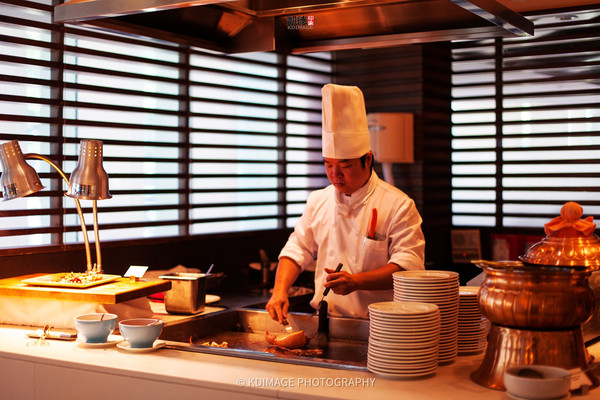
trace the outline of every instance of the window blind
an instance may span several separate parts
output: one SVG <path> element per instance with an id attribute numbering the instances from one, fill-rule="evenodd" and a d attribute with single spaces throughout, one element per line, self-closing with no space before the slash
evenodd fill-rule
<path id="1" fill-rule="evenodd" d="M 327 183 L 320 154 L 320 87 L 331 80 L 331 57 L 326 53 L 298 56 L 273 53 L 225 55 L 168 42 L 135 38 L 73 26 L 52 24 L 52 0 L 26 1 L 0 2 L 0 142 L 18 139 L 23 152 L 47 155 L 69 175 L 76 165 L 80 139 L 98 139 L 104 142 L 104 167 L 109 175 L 109 186 L 113 199 L 98 201 L 100 232 L 102 242 L 233 232 L 291 227 L 301 213 L 308 192 Z M 74 201 L 63 196 L 66 186 L 50 166 L 42 161 L 28 161 L 38 172 L 46 189 L 31 196 L 0 203 L 0 254 L 17 253 L 28 247 L 68 246 L 83 241 Z M 82 201 L 86 223 L 91 224 L 91 204 Z"/>
<path id="2" fill-rule="evenodd" d="M 538 227 L 560 213 L 560 208 L 566 201 L 578 201 L 584 208 L 585 215 L 600 215 L 600 43 L 598 39 L 600 8 L 529 16 L 535 25 L 535 36 L 531 38 L 505 38 L 453 43 L 452 134 L 452 225 L 506 228 Z"/>

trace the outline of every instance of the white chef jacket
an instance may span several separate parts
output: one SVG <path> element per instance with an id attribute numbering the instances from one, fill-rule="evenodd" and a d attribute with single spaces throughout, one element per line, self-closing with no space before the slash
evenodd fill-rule
<path id="1" fill-rule="evenodd" d="M 310 304 L 316 308 L 323 294 L 326 275 L 324 268 L 335 269 L 339 262 L 343 263 L 343 272 L 356 273 L 376 269 L 390 263 L 394 263 L 407 270 L 424 269 L 424 254 L 425 242 L 421 227 L 422 220 L 412 199 L 400 190 L 382 180 L 373 171 L 370 178 L 366 184 L 350 196 L 341 194 L 332 184 L 323 189 L 312 192 L 308 197 L 304 213 L 298 221 L 293 232 L 279 255 L 288 257 L 295 261 L 303 270 L 316 259 L 315 276 L 315 294 Z M 326 299 L 331 315 L 363 318 L 368 318 L 368 305 L 377 302 L 393 300 L 393 290 L 359 290 L 346 295 L 337 295 L 331 290 Z M 373 207 L 377 209 L 376 239 L 365 239 Z"/>

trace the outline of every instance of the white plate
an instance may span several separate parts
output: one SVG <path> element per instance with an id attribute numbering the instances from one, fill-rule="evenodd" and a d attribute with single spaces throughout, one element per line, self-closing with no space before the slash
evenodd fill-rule
<path id="1" fill-rule="evenodd" d="M 425 279 L 458 279 L 459 275 L 457 272 L 449 271 L 414 271 L 399 271 L 394 273 L 393 276 L 397 276 L 402 278 Z"/>
<path id="2" fill-rule="evenodd" d="M 415 315 L 403 315 L 405 316 L 390 314 L 381 314 L 377 312 L 369 311 L 369 316 L 371 321 L 374 322 L 403 323 L 426 323 L 440 320 L 440 315 L 439 310 L 435 311 L 437 312 L 427 314 Z"/>
<path id="3" fill-rule="evenodd" d="M 435 313 L 438 311 L 438 307 L 432 304 L 415 302 L 403 302 L 391 301 L 387 302 L 373 303 L 368 306 L 369 311 L 379 315 L 383 314 L 406 315 L 420 315 L 424 314 Z"/>
<path id="4" fill-rule="evenodd" d="M 55 273 L 22 280 L 21 282 L 31 285 L 42 286 L 77 288 L 85 289 L 90 287 L 99 285 L 114 281 L 122 277 L 119 275 L 100 274 L 96 275 L 97 280 L 82 283 L 62 282 L 61 279 L 66 276 L 71 275 L 76 275 L 84 277 L 87 273 Z"/>
<path id="5" fill-rule="evenodd" d="M 459 308 L 459 314 L 461 318 L 465 318 L 466 319 L 470 318 L 473 319 L 480 318 L 484 318 L 480 311 L 476 310 L 464 310 L 462 306 L 460 307 Z"/>
<path id="6" fill-rule="evenodd" d="M 412 361 L 404 362 L 390 362 L 377 360 L 372 358 L 373 357 L 368 357 L 367 361 L 368 365 L 381 369 L 389 370 L 390 372 L 394 371 L 411 371 L 431 368 L 437 365 L 438 361 L 437 357 L 427 361 L 421 362 L 410 362 Z"/>
<path id="7" fill-rule="evenodd" d="M 100 343 L 89 343 L 85 342 L 83 338 L 79 338 L 79 336 L 76 340 L 77 344 L 81 347 L 88 348 L 103 348 L 110 347 L 114 346 L 124 340 L 122 336 L 114 335 L 110 335 L 107 340 L 106 342 Z"/>
<path id="8" fill-rule="evenodd" d="M 447 281 L 454 280 L 458 281 L 458 272 L 448 271 L 397 271 L 392 275 L 395 279 L 399 279 L 415 281 L 434 280 L 443 281 Z"/>
<path id="9" fill-rule="evenodd" d="M 401 316 L 390 314 L 380 314 L 376 312 L 369 311 L 370 322 L 380 322 L 398 324 L 409 323 L 418 324 L 429 323 L 440 320 L 440 314 L 438 310 L 434 313 L 418 315 L 409 315 Z"/>
<path id="10" fill-rule="evenodd" d="M 410 354 L 392 353 L 388 351 L 380 351 L 374 348 L 370 348 L 367 353 L 373 360 L 377 360 L 383 362 L 407 362 L 428 361 L 437 360 L 438 355 L 439 351 L 437 348 L 431 349 L 428 353 L 418 354 Z"/>
<path id="11" fill-rule="evenodd" d="M 154 342 L 153 347 L 141 348 L 134 348 L 130 347 L 130 344 L 126 341 L 121 341 L 121 342 L 117 344 L 117 347 L 123 350 L 130 352 L 142 353 L 147 352 L 151 352 L 156 350 L 162 347 L 166 344 L 166 342 L 159 340 L 158 340 Z"/>
<path id="12" fill-rule="evenodd" d="M 439 320 L 429 324 L 402 325 L 400 324 L 395 325 L 382 323 L 371 323 L 369 330 L 382 333 L 401 333 L 405 334 L 410 333 L 417 331 L 440 331 L 441 327 Z"/>
<path id="13" fill-rule="evenodd" d="M 417 351 L 421 350 L 426 351 L 437 348 L 439 351 L 439 346 L 437 342 L 431 341 L 426 341 L 418 343 L 408 343 L 404 342 L 396 343 L 391 343 L 373 338 L 369 340 L 369 345 L 375 345 L 379 348 L 391 348 L 400 351 L 405 350 L 409 351 L 412 350 Z"/>
<path id="14" fill-rule="evenodd" d="M 368 352 L 375 354 L 380 354 L 385 357 L 405 357 L 409 358 L 411 357 L 428 356 L 433 354 L 437 354 L 439 350 L 438 346 L 434 345 L 427 348 L 419 349 L 410 348 L 406 349 L 402 349 L 391 347 L 381 346 L 371 341 L 368 346 Z"/>
<path id="15" fill-rule="evenodd" d="M 436 292 L 447 292 L 458 293 L 458 282 L 449 282 L 447 283 L 433 283 L 425 285 L 420 285 L 422 284 L 415 285 L 403 283 L 395 283 L 392 288 L 396 291 L 411 290 L 417 290 L 422 291 L 427 293 Z"/>
<path id="16" fill-rule="evenodd" d="M 437 363 L 436 365 L 426 369 L 416 370 L 412 369 L 408 371 L 390 371 L 387 369 L 371 365 L 367 365 L 368 369 L 372 372 L 378 375 L 388 378 L 396 379 L 403 378 L 410 378 L 426 376 L 434 374 L 437 370 Z"/>
<path id="17" fill-rule="evenodd" d="M 214 303 L 220 301 L 220 296 L 208 294 L 206 294 L 205 299 L 205 303 L 208 304 Z"/>
<path id="18" fill-rule="evenodd" d="M 371 323 L 369 327 L 369 332 L 379 333 L 380 334 L 403 335 L 414 336 L 416 332 L 417 334 L 422 333 L 432 334 L 441 332 L 445 327 L 437 320 L 435 324 L 419 326 L 418 325 L 410 326 L 388 326 L 376 324 Z"/>
<path id="19" fill-rule="evenodd" d="M 409 379 L 421 377 L 433 376 L 437 369 L 437 365 L 435 368 L 426 371 L 422 373 L 387 373 L 369 369 L 369 370 L 375 374 L 388 379 Z"/>
<path id="20" fill-rule="evenodd" d="M 463 318 L 468 319 L 466 318 L 477 319 L 488 319 L 483 316 L 479 310 L 464 310 L 462 306 L 460 307 L 459 308 L 459 315 Z"/>
<path id="21" fill-rule="evenodd" d="M 399 366 L 392 367 L 382 364 L 375 362 L 367 361 L 367 368 L 372 371 L 375 371 L 383 373 L 403 375 L 411 374 L 419 374 L 437 370 L 438 362 L 429 363 L 425 366 L 415 366 L 397 367 Z"/>
<path id="22" fill-rule="evenodd" d="M 416 322 L 387 321 L 371 320 L 370 323 L 370 328 L 398 329 L 417 329 L 415 328 L 427 329 L 439 327 L 441 324 L 440 318 L 436 318 L 428 321 Z"/>
<path id="23" fill-rule="evenodd" d="M 424 332 L 431 333 L 438 332 L 442 329 L 442 325 L 439 320 L 438 320 L 431 323 L 419 325 L 387 325 L 383 323 L 379 322 L 371 322 L 369 329 L 370 332 L 387 333 L 393 334 L 414 335 L 415 332 Z"/>
<path id="24" fill-rule="evenodd" d="M 412 337 L 406 336 L 402 337 L 398 336 L 390 336 L 380 335 L 371 331 L 369 338 L 370 341 L 374 341 L 383 345 L 393 346 L 399 348 L 400 345 L 412 345 L 413 347 L 420 346 L 428 346 L 432 343 L 439 343 L 440 334 L 439 333 L 431 335 L 418 337 L 416 336 Z"/>
<path id="25" fill-rule="evenodd" d="M 402 293 L 404 294 L 394 295 L 394 297 L 400 299 L 401 301 L 416 302 L 422 302 L 436 304 L 439 306 L 442 305 L 451 305 L 455 304 L 458 308 L 458 302 L 456 297 L 427 296 L 415 295 L 414 294 Z"/>
<path id="26" fill-rule="evenodd" d="M 466 312 L 480 312 L 478 303 L 468 304 L 466 304 L 459 299 L 459 305 L 462 313 L 463 309 Z"/>
<path id="27" fill-rule="evenodd" d="M 396 281 L 393 285 L 393 290 L 404 291 L 416 291 L 424 293 L 433 294 L 454 294 L 459 293 L 460 296 L 459 288 L 456 284 L 456 282 L 452 282 L 448 284 L 437 284 L 433 286 L 427 285 L 413 285 L 400 282 Z M 473 298 L 477 299 L 477 295 Z"/>
<path id="28" fill-rule="evenodd" d="M 412 282 L 396 281 L 393 285 L 393 289 L 398 290 L 418 290 L 428 292 L 438 291 L 443 292 L 452 292 L 459 293 L 459 281 L 443 281 L 433 280 L 435 281 L 423 282 Z"/>

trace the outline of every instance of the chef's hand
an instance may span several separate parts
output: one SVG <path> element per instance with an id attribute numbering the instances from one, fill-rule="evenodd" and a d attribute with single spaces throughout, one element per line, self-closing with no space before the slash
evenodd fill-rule
<path id="1" fill-rule="evenodd" d="M 324 284 L 325 288 L 330 287 L 332 291 L 336 294 L 341 295 L 346 295 L 355 291 L 359 289 L 358 283 L 354 275 L 344 271 L 337 272 L 333 269 L 325 268 L 325 272 L 329 273 Z"/>
<path id="2" fill-rule="evenodd" d="M 287 313 L 289 306 L 289 300 L 287 296 L 283 295 L 277 295 L 274 293 L 268 302 L 265 307 L 269 314 L 272 319 L 281 323 L 287 318 Z"/>
<path id="3" fill-rule="evenodd" d="M 289 289 L 298 277 L 301 271 L 301 269 L 295 261 L 287 257 L 281 257 L 278 264 L 272 296 L 265 307 L 272 319 L 282 323 L 287 317 L 287 313 L 289 306 L 288 293 Z"/>
<path id="4" fill-rule="evenodd" d="M 389 263 L 381 267 L 368 271 L 351 274 L 345 271 L 336 272 L 332 269 L 324 268 L 328 274 L 324 287 L 330 287 L 335 294 L 346 295 L 357 290 L 388 290 L 393 288 L 393 273 L 405 269 L 394 263 Z"/>

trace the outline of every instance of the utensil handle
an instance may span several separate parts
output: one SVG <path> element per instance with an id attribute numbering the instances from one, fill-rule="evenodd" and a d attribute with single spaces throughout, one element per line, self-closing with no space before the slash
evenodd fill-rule
<path id="1" fill-rule="evenodd" d="M 377 209 L 373 207 L 371 214 L 371 216 L 369 224 L 369 229 L 367 233 L 367 237 L 371 239 L 375 239 L 375 232 L 377 221 Z"/>
<path id="2" fill-rule="evenodd" d="M 205 274 L 205 275 L 209 275 L 211 272 L 214 266 L 214 263 L 212 264 L 211 265 Z"/>
<path id="3" fill-rule="evenodd" d="M 339 263 L 334 272 L 335 273 L 339 272 L 342 268 L 343 264 L 341 263 Z M 332 287 L 329 287 L 325 289 L 323 293 L 323 297 L 327 296 L 331 288 Z"/>

